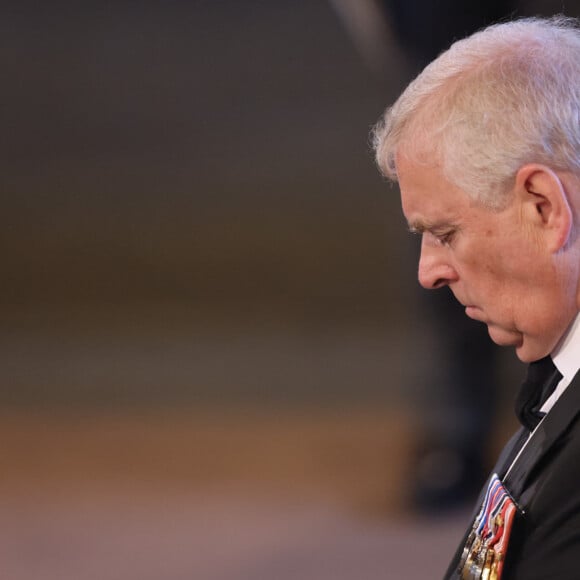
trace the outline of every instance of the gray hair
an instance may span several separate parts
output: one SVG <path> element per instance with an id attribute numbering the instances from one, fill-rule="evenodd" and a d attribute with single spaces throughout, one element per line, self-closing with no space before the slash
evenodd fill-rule
<path id="1" fill-rule="evenodd" d="M 580 29 L 575 19 L 558 16 L 549 19 L 529 18 L 493 25 L 455 43 L 428 66 L 407 88 L 375 128 L 373 136 L 377 162 L 383 174 L 396 181 L 396 155 L 401 150 L 416 163 L 438 164 L 449 181 L 462 189 L 473 199 L 490 207 L 499 208 L 507 203 L 506 194 L 519 168 L 526 163 L 542 163 L 553 169 L 580 174 Z"/>

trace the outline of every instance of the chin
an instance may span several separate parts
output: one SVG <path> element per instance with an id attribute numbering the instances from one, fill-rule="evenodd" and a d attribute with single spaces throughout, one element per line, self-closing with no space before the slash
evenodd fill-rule
<path id="1" fill-rule="evenodd" d="M 519 347 L 516 347 L 516 354 L 521 361 L 525 363 L 528 363 L 536 361 L 550 354 L 552 349 L 547 347 L 546 344 L 539 344 L 529 340 L 523 342 Z"/>
<path id="2" fill-rule="evenodd" d="M 516 356 L 524 363 L 529 363 L 540 359 L 549 354 L 551 350 L 545 342 L 539 342 L 528 335 L 525 337 L 523 333 L 515 330 L 502 328 L 498 326 L 488 325 L 488 332 L 493 342 L 501 346 L 510 347 L 515 347 Z"/>
<path id="3" fill-rule="evenodd" d="M 545 352 L 535 349 L 522 347 L 516 348 L 516 354 L 520 361 L 524 363 L 530 363 L 539 360 L 544 357 L 551 353 Z"/>
<path id="4" fill-rule="evenodd" d="M 494 326 L 488 326 L 488 332 L 492 340 L 497 344 L 501 346 L 511 346 L 516 348 L 516 351 L 524 347 L 523 335 L 517 331 L 507 330 Z"/>

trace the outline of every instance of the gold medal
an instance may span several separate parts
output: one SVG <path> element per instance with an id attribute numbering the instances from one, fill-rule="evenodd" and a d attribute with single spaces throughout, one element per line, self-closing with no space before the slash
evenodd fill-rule
<path id="1" fill-rule="evenodd" d="M 492 568 L 495 560 L 495 553 L 493 549 L 488 549 L 483 567 L 481 578 L 483 580 L 490 580 Z"/>
<path id="2" fill-rule="evenodd" d="M 458 570 L 461 580 L 501 580 L 504 562 L 513 523 L 517 509 L 514 502 L 498 477 L 494 474 L 491 479 L 484 502 L 464 546 Z"/>

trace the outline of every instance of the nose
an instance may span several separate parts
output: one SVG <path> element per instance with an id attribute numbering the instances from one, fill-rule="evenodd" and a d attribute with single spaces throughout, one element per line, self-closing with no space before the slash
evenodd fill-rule
<path id="1" fill-rule="evenodd" d="M 423 234 L 421 244 L 421 251 L 418 270 L 418 279 L 420 284 L 426 289 L 435 289 L 443 287 L 458 280 L 458 275 L 449 258 L 449 249 L 433 239 L 427 234 Z"/>

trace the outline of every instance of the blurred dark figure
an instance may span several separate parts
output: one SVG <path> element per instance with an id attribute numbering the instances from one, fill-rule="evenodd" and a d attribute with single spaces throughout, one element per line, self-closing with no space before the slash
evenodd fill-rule
<path id="1" fill-rule="evenodd" d="M 454 40 L 461 38 L 491 23 L 515 14 L 518 4 L 517 0 L 380 0 L 383 10 L 391 22 L 390 28 L 408 55 L 416 61 L 417 69 L 421 69 L 441 52 L 450 46 Z"/>

